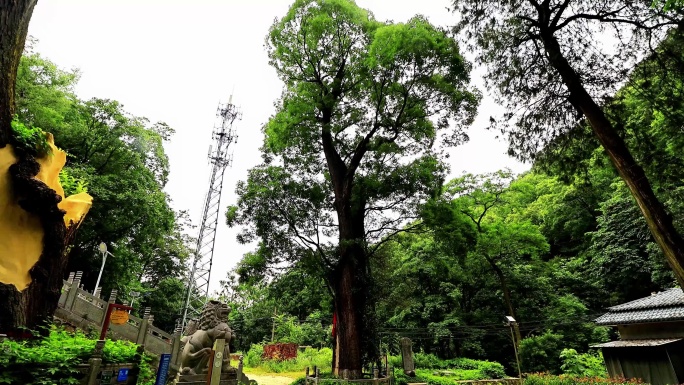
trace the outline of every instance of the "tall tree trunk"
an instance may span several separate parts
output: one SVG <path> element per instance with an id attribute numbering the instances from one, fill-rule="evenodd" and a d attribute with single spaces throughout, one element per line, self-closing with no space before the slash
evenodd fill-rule
<path id="1" fill-rule="evenodd" d="M 30 19 L 37 0 L 0 0 L 0 149 L 9 143 L 11 136 L 11 122 L 15 107 L 15 86 L 18 66 L 23 52 Z"/>
<path id="2" fill-rule="evenodd" d="M 365 274 L 367 269 L 367 258 L 365 250 L 362 244 L 364 231 L 363 222 L 363 215 L 352 211 L 349 204 L 341 204 L 338 216 L 340 233 L 338 250 L 340 255 L 340 260 L 336 270 L 333 274 L 335 311 L 337 315 L 337 329 L 335 345 L 335 362 L 333 362 L 333 373 L 340 378 L 346 373 L 349 379 L 360 378 L 362 373 L 362 340 L 364 328 L 363 319 L 363 313 L 366 308 Z"/>
<path id="3" fill-rule="evenodd" d="M 674 226 L 672 219 L 656 196 L 644 171 L 637 163 L 625 143 L 599 106 L 584 87 L 579 76 L 563 55 L 558 41 L 551 31 L 542 31 L 541 36 L 551 64 L 559 73 L 571 96 L 571 101 L 587 118 L 596 136 L 608 155 L 619 175 L 625 182 L 641 211 L 655 240 L 662 250 L 681 287 L 684 287 L 684 241 Z"/>
<path id="4" fill-rule="evenodd" d="M 39 165 L 31 155 L 15 148 L 14 153 L 19 160 L 9 168 L 13 192 L 20 207 L 39 218 L 44 232 L 43 241 L 43 251 L 38 261 L 29 272 L 32 280 L 28 287 L 19 292 L 14 285 L 0 283 L 0 333 L 16 335 L 21 333 L 22 328 L 35 328 L 51 318 L 57 305 L 62 285 L 63 271 L 66 263 L 65 246 L 67 235 L 63 212 L 56 205 L 62 199 L 49 187 L 35 178 L 40 169 Z M 37 0 L 0 0 L 0 148 L 12 142 L 11 122 L 15 107 L 14 97 L 17 69 L 23 51 L 30 19 Z"/>
<path id="5" fill-rule="evenodd" d="M 358 290 L 356 275 L 356 265 L 351 261 L 346 261 L 339 267 L 337 281 L 335 288 L 335 309 L 337 316 L 337 331 L 335 341 L 335 359 L 333 372 L 337 377 L 342 377 L 346 370 L 350 380 L 361 377 L 362 362 L 361 341 L 361 332 L 362 328 Z"/>

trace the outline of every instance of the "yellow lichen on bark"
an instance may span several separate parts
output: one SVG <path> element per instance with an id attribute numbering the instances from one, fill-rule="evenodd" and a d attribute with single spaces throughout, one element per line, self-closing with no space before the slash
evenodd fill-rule
<path id="1" fill-rule="evenodd" d="M 17 197 L 13 194 L 11 179 L 9 173 L 9 167 L 17 161 L 11 146 L 7 145 L 0 150 L 0 282 L 13 285 L 20 291 L 26 288 L 31 282 L 29 271 L 37 262 L 42 253 L 43 243 L 43 231 L 40 220 L 34 215 L 28 213 L 17 204 Z M 64 199 L 57 206 L 66 212 L 64 219 L 67 227 L 79 224 L 92 205 L 92 197 L 85 192 L 64 198 L 64 191 L 59 181 L 59 174 L 66 162 L 66 153 L 55 146 L 53 136 L 48 133 L 48 141 L 53 153 L 37 160 L 40 165 L 40 171 L 35 178 L 41 181 L 54 190 Z"/>

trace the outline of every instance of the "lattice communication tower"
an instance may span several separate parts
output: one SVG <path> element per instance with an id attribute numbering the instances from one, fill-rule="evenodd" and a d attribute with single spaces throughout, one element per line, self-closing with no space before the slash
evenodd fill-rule
<path id="1" fill-rule="evenodd" d="M 209 163 L 212 167 L 209 189 L 205 197 L 202 220 L 199 231 L 194 258 L 188 277 L 186 297 L 180 326 L 183 331 L 190 319 L 198 318 L 201 307 L 208 301 L 209 287 L 217 227 L 219 218 L 220 204 L 225 169 L 232 164 L 232 154 L 227 153 L 232 143 L 236 143 L 237 137 L 233 125 L 236 120 L 240 120 L 242 115 L 238 108 L 232 103 L 232 94 L 227 104 L 219 104 L 217 113 L 220 123 L 213 131 L 212 136 L 214 142 L 209 148 L 208 157 Z M 201 302 L 201 306 L 194 307 L 193 302 L 197 304 Z"/>

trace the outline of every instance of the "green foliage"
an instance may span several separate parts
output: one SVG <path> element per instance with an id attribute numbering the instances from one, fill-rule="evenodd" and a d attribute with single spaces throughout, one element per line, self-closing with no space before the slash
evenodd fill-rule
<path id="1" fill-rule="evenodd" d="M 79 331 L 72 333 L 53 327 L 47 337 L 34 341 L 15 341 L 7 339 L 0 342 L 0 366 L 7 368 L 0 373 L 0 383 L 16 384 L 20 383 L 30 385 L 49 384 L 70 385 L 79 383 L 77 365 L 86 363 L 92 354 L 96 341 Z M 117 341 L 107 340 L 103 352 L 103 363 L 134 363 L 137 346 L 127 341 Z M 153 358 L 145 353 L 141 367 L 139 383 L 148 384 L 153 382 L 154 374 L 150 364 Z"/>
<path id="2" fill-rule="evenodd" d="M 560 356 L 563 363 L 561 366 L 563 373 L 569 375 L 587 377 L 607 377 L 607 372 L 605 367 L 603 358 L 600 352 L 596 354 L 586 353 L 580 354 L 574 349 L 563 349 Z"/>
<path id="3" fill-rule="evenodd" d="M 545 374 L 531 374 L 526 376 L 523 382 L 523 385 L 574 385 L 578 384 L 597 385 L 632 385 L 643 384 L 643 382 L 639 380 L 619 378 L 589 377 L 563 375 L 557 376 Z"/>
<path id="4" fill-rule="evenodd" d="M 116 287 L 124 300 L 131 300 L 128 296 L 132 290 L 144 293 L 136 304 L 152 307 L 157 325 L 169 331 L 173 330 L 182 304 L 177 298 L 182 290 L 172 281 L 182 279 L 185 269 L 183 262 L 189 256 L 192 240 L 183 233 L 189 224 L 185 212 L 176 212 L 171 208 L 170 199 L 163 189 L 168 179 L 169 165 L 163 146 L 174 131 L 162 121 L 153 124 L 143 117 L 134 116 L 126 112 L 119 102 L 101 97 L 83 101 L 77 98 L 73 90 L 79 76 L 78 71 L 64 71 L 55 64 L 35 53 L 27 53 L 21 60 L 17 76 L 16 97 L 18 118 L 13 124 L 18 142 L 23 142 L 28 147 L 40 150 L 45 137 L 35 126 L 53 134 L 56 143 L 68 153 L 67 165 L 59 176 L 67 195 L 87 191 L 96 201 L 78 231 L 69 252 L 68 271 L 83 271 L 83 284 L 91 288 L 97 278 L 102 259 L 96 251 L 99 242 L 105 242 L 116 257 L 108 259 L 101 283 L 105 294 Z"/>
<path id="5" fill-rule="evenodd" d="M 498 379 L 506 377 L 504 367 L 500 363 L 482 360 L 468 359 L 470 358 L 441 359 L 433 354 L 419 353 L 415 353 L 414 358 L 417 376 L 427 381 L 420 381 L 412 380 L 408 382 L 429 382 L 429 379 L 436 381 L 474 380 L 483 379 Z M 395 368 L 402 368 L 401 356 L 388 356 L 388 363 Z"/>
<path id="6" fill-rule="evenodd" d="M 88 184 L 86 180 L 73 175 L 73 171 L 70 171 L 69 167 L 64 167 L 61 171 L 59 175 L 60 184 L 64 190 L 66 196 L 82 193 L 86 192 L 87 194 L 88 190 L 87 186 Z"/>
<path id="7" fill-rule="evenodd" d="M 299 351 L 295 359 L 287 360 L 265 360 L 262 358 L 263 350 L 263 344 L 254 344 L 250 349 L 245 356 L 244 362 L 245 366 L 253 368 L 259 368 L 266 372 L 277 373 L 303 371 L 308 367 L 312 369 L 315 366 L 319 368 L 330 368 L 332 361 L 332 349 L 328 348 L 319 349 L 309 348 Z"/>
<path id="8" fill-rule="evenodd" d="M 678 11 L 684 9 L 684 1 L 680 0 L 653 0 L 651 6 L 657 8 L 662 8 L 663 11 Z"/>
<path id="9" fill-rule="evenodd" d="M 13 138 L 18 148 L 28 152 L 32 155 L 39 158 L 43 157 L 51 153 L 51 149 L 48 143 L 46 134 L 41 128 L 33 126 L 28 126 L 20 121 L 18 116 L 16 114 L 11 123 L 13 134 Z"/>
<path id="10" fill-rule="evenodd" d="M 245 356 L 243 361 L 245 366 L 254 368 L 260 366 L 263 362 L 262 358 L 263 354 L 263 344 L 253 344 L 250 348 Z"/>
<path id="11" fill-rule="evenodd" d="M 525 338 L 520 343 L 519 353 L 521 362 L 521 367 L 524 372 L 541 372 L 546 371 L 550 368 L 560 369 L 560 352 L 562 351 L 564 343 L 562 335 L 554 333 L 550 331 L 547 331 L 541 335 Z"/>

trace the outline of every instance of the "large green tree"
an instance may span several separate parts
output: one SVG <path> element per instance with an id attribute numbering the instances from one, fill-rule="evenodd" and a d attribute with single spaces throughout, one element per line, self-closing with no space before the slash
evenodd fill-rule
<path id="1" fill-rule="evenodd" d="M 404 23 L 384 23 L 374 20 L 370 13 L 348 0 L 297 0 L 285 16 L 274 23 L 266 40 L 270 62 L 284 83 L 283 96 L 277 104 L 277 112 L 265 126 L 264 163 L 250 171 L 248 181 L 238 186 L 239 204 L 228 212 L 228 224 L 248 225 L 240 239 L 244 241 L 260 238 L 269 252 L 270 264 L 285 259 L 295 260 L 311 252 L 318 257 L 334 296 L 334 309 L 338 323 L 337 327 L 334 372 L 341 374 L 345 369 L 353 379 L 361 374 L 363 352 L 373 355 L 375 344 L 369 342 L 369 323 L 372 319 L 372 304 L 368 301 L 370 282 L 369 260 L 382 241 L 403 230 L 407 220 L 417 217 L 417 206 L 437 191 L 446 171 L 435 143 L 455 144 L 465 139 L 462 127 L 472 121 L 479 96 L 468 89 L 469 65 L 464 61 L 454 40 L 419 15 Z"/>
<path id="2" fill-rule="evenodd" d="M 131 301 L 129 294 L 134 291 L 144 294 L 136 300 L 136 306 L 152 306 L 160 325 L 171 331 L 182 305 L 172 294 L 159 294 L 178 287 L 183 268 L 183 261 L 189 254 L 190 239 L 183 234 L 190 222 L 184 212 L 175 212 L 170 206 L 170 198 L 163 190 L 169 174 L 169 163 L 162 144 L 173 135 L 173 130 L 164 123 L 151 124 L 147 119 L 128 114 L 118 101 L 95 98 L 85 101 L 79 100 L 73 91 L 79 76 L 76 70 L 65 71 L 49 60 L 28 49 L 19 66 L 16 89 L 17 114 L 20 120 L 28 125 L 40 127 L 54 135 L 57 142 L 69 155 L 62 177 L 62 185 L 69 194 L 71 189 L 85 187 L 98 203 L 92 207 L 68 251 L 67 271 L 84 271 L 82 283 L 87 290 L 92 290 L 101 267 L 101 255 L 97 251 L 97 245 L 104 241 L 115 256 L 108 258 L 101 283 L 105 297 L 111 289 L 118 289 L 120 298 Z M 60 280 L 64 273 L 58 272 Z M 162 299 L 169 299 L 164 305 Z"/>
<path id="3" fill-rule="evenodd" d="M 627 79 L 638 59 L 652 50 L 662 40 L 669 30 L 681 24 L 681 15 L 677 12 L 666 13 L 644 1 L 623 2 L 574 0 L 519 0 L 507 2 L 496 1 L 455 0 L 454 6 L 461 19 L 457 27 L 476 54 L 477 61 L 488 66 L 487 82 L 508 110 L 504 119 L 494 123 L 509 136 L 512 151 L 525 158 L 532 158 L 545 145 L 560 134 L 577 129 L 578 123 L 586 120 L 620 176 L 625 182 L 641 211 L 655 240 L 659 245 L 680 283 L 684 286 L 684 240 L 673 224 L 671 216 L 653 190 L 652 183 L 620 134 L 621 126 L 607 115 L 603 100 L 612 96 Z M 616 42 L 616 49 L 609 48 L 605 42 L 608 35 Z"/>

